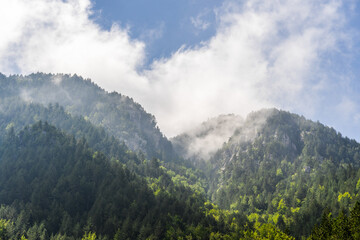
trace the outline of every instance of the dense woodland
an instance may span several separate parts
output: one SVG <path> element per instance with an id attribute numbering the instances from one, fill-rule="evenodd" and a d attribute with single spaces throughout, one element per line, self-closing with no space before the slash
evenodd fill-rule
<path id="1" fill-rule="evenodd" d="M 21 76 L 15 75 L 7 77 L 0 73 L 0 83 L 1 81 L 0 95 L 2 99 L 14 97 L 18 98 L 27 103 L 37 103 L 46 106 L 49 104 L 58 104 L 64 108 L 66 112 L 76 116 L 81 116 L 90 122 L 97 126 L 101 126 L 113 136 L 126 144 L 131 150 L 136 151 L 140 150 L 149 157 L 164 158 L 169 160 L 173 160 L 175 156 L 170 142 L 165 138 L 156 125 L 156 121 L 154 116 L 145 112 L 141 105 L 135 102 L 130 98 L 115 92 L 109 93 L 105 91 L 93 83 L 88 79 L 85 80 L 76 75 L 67 75 L 59 74 L 55 75 L 38 73 L 27 76 Z"/>
<path id="2" fill-rule="evenodd" d="M 0 239 L 229 239 L 360 239 L 360 144 L 317 122 L 312 122 L 298 115 L 274 109 L 262 110 L 251 114 L 244 120 L 236 116 L 222 117 L 218 123 L 203 124 L 202 130 L 193 135 L 184 134 L 174 139 L 175 149 L 156 125 L 156 119 L 131 99 L 117 93 L 108 93 L 91 82 L 75 75 L 57 75 L 37 73 L 27 76 L 0 76 Z M 189 154 L 194 141 L 206 143 L 215 132 L 218 137 L 225 128 L 227 133 L 225 140 L 215 151 L 208 151 L 204 154 Z"/>
<path id="3" fill-rule="evenodd" d="M 360 184 L 359 157 L 359 144 L 355 141 L 344 138 L 334 130 L 326 127 L 319 123 L 310 122 L 301 117 L 280 111 L 274 111 L 267 119 L 264 126 L 256 132 L 252 141 L 243 142 L 238 140 L 244 130 L 239 128 L 230 141 L 210 160 L 214 164 L 222 164 L 223 170 L 215 173 L 219 177 L 212 177 L 212 199 L 221 207 L 229 209 L 236 209 L 261 222 L 270 222 L 276 225 L 281 229 L 297 237 L 308 235 L 326 208 L 330 209 L 333 214 L 337 215 L 342 211 L 348 212 L 358 199 L 358 192 Z M 262 113 L 259 112 L 249 117 L 248 121 L 254 121 L 251 119 Z"/>

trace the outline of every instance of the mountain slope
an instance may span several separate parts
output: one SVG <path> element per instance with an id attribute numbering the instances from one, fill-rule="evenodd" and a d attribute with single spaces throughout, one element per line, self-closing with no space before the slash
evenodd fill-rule
<path id="1" fill-rule="evenodd" d="M 120 160 L 130 168 L 134 170 L 134 165 L 139 164 L 139 160 L 135 157 L 129 158 L 123 154 L 129 149 L 119 140 L 108 134 L 103 127 L 96 126 L 86 120 L 81 116 L 76 116 L 74 117 L 70 114 L 65 112 L 64 108 L 55 103 L 55 105 L 49 104 L 47 108 L 40 104 L 31 103 L 27 103 L 16 97 L 10 97 L 0 102 L 0 141 L 12 127 L 17 133 L 25 127 L 23 126 L 31 125 L 39 121 L 47 122 L 52 125 L 53 125 L 69 134 L 73 135 L 77 140 L 85 139 L 91 148 L 96 151 L 100 151 L 107 155 L 107 157 Z"/>
<path id="2" fill-rule="evenodd" d="M 152 182 L 150 188 L 145 180 L 132 173 L 116 161 L 110 161 L 102 153 L 92 151 L 83 140 L 78 141 L 73 137 L 65 134 L 54 127 L 45 123 L 38 122 L 34 125 L 26 128 L 15 135 L 12 128 L 0 146 L 0 219 L 6 219 L 11 222 L 11 234 L 13 239 L 19 239 L 23 234 L 32 239 L 37 239 L 36 235 L 42 235 L 41 239 L 48 239 L 52 236 L 57 235 L 57 239 L 79 239 L 84 232 L 94 231 L 106 239 L 159 239 L 191 236 L 201 239 L 208 239 L 212 231 L 223 234 L 232 232 L 237 235 L 242 233 L 229 224 L 235 221 L 241 228 L 246 220 L 238 214 L 229 215 L 230 223 L 225 225 L 224 221 L 220 222 L 213 215 L 204 213 L 213 209 L 212 204 L 206 204 L 203 196 L 194 192 L 189 188 L 175 183 L 154 158 L 146 164 L 146 170 Z M 5 233 L 0 228 L 0 235 L 6 239 Z M 216 213 L 218 219 L 220 213 Z"/>
<path id="3" fill-rule="evenodd" d="M 208 173 L 211 180 L 209 194 L 220 207 L 239 210 L 260 221 L 271 222 L 299 237 L 308 235 L 326 207 L 337 214 L 341 208 L 348 209 L 350 205 L 359 200 L 360 172 L 360 144 L 353 140 L 343 137 L 333 129 L 327 127 L 321 124 L 307 120 L 303 117 L 274 109 L 252 113 L 246 119 L 243 126 L 239 127 L 227 143 L 212 156 L 208 163 L 209 169 Z"/>
<path id="4" fill-rule="evenodd" d="M 171 144 L 163 135 L 157 127 L 155 117 L 145 112 L 141 105 L 136 103 L 130 98 L 114 92 L 108 93 L 90 81 L 74 75 L 73 76 L 60 74 L 57 75 L 37 73 L 26 76 L 15 75 L 7 77 L 0 74 L 0 95 L 2 100 L 11 97 L 19 97 L 24 101 L 30 103 L 39 103 L 46 106 L 50 103 L 54 104 L 57 103 L 74 116 L 79 115 L 84 117 L 94 124 L 101 126 L 111 135 L 124 142 L 131 149 L 135 151 L 142 150 L 149 158 L 155 157 L 170 161 L 176 157 Z"/>
<path id="5" fill-rule="evenodd" d="M 319 221 L 323 211 L 328 208 L 336 216 L 343 209 L 348 210 L 356 201 L 360 200 L 360 144 L 355 141 L 343 137 L 333 129 L 325 126 L 320 123 L 308 120 L 301 116 L 276 109 L 265 109 L 249 114 L 245 120 L 231 116 L 221 116 L 203 124 L 193 130 L 180 135 L 172 139 L 175 149 L 193 161 L 206 172 L 208 184 L 208 197 L 222 208 L 236 210 L 246 214 L 252 221 L 263 223 L 269 222 L 299 238 L 310 234 L 312 228 Z M 218 142 L 219 136 L 223 129 L 228 129 L 230 134 L 223 144 L 207 144 Z M 228 128 L 229 122 L 233 127 Z M 207 155 L 201 154 L 207 151 Z"/>
<path id="6" fill-rule="evenodd" d="M 33 126 L 26 128 L 16 136 L 11 129 L 0 149 L 0 203 L 8 205 L 12 205 L 19 211 L 25 211 L 24 220 L 29 219 L 24 224 L 32 224 L 44 222 L 47 229 L 50 233 L 72 234 L 78 237 L 90 217 L 97 231 L 104 234 L 111 234 L 119 227 L 121 219 L 130 214 L 130 205 L 134 200 L 141 201 L 147 206 L 154 204 L 155 200 L 144 182 L 114 162 L 107 161 L 103 154 L 91 152 L 84 141 L 77 142 L 73 137 L 65 135 L 52 126 L 40 122 Z M 116 217 L 111 220 L 103 217 L 109 214 Z M 101 198 L 107 198 L 106 204 Z"/>
<path id="7" fill-rule="evenodd" d="M 263 110 L 249 114 L 245 120 L 235 115 L 223 115 L 212 119 L 173 139 L 174 149 L 156 126 L 155 118 L 130 98 L 114 93 L 108 93 L 89 81 L 77 76 L 44 74 L 39 73 L 26 76 L 5 76 L 0 74 L 0 204 L 5 204 L 0 207 L 0 238 L 20 239 L 21 235 L 34 239 L 43 239 L 53 234 L 55 239 L 78 239 L 84 233 L 95 231 L 100 234 L 99 239 L 174 239 L 178 238 L 207 239 L 247 239 L 273 237 L 289 238 L 283 231 L 300 239 L 310 235 L 311 230 L 321 219 L 331 223 L 331 218 L 321 217 L 322 213 L 330 211 L 344 222 L 345 215 L 360 198 L 360 145 L 356 141 L 345 138 L 333 129 L 294 114 L 274 109 Z M 182 160 L 178 155 L 189 158 L 194 164 Z M 321 234 L 324 223 L 322 227 L 316 228 L 316 234 Z M 146 154 L 130 152 L 127 146 L 134 151 L 141 151 Z"/>

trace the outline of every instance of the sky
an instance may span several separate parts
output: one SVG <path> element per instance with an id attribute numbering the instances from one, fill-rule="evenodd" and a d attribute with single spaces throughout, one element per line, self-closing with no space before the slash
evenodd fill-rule
<path id="1" fill-rule="evenodd" d="M 271 1 L 249 0 L 95 0 L 0 0 L 0 72 L 7 74 L 27 74 L 36 72 L 77 74 L 89 79 L 108 91 L 115 91 L 131 97 L 156 117 L 159 126 L 166 136 L 171 137 L 219 114 L 235 113 L 244 116 L 250 112 L 265 108 L 274 107 L 299 114 L 334 128 L 346 136 L 360 141 L 360 4 L 357 0 L 275 0 Z"/>

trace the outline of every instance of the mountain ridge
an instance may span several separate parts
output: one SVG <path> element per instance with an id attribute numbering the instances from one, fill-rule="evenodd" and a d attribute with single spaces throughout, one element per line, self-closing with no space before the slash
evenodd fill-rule
<path id="1" fill-rule="evenodd" d="M 23 236 L 31 239 L 44 239 L 47 230 L 55 235 L 53 239 L 79 239 L 84 232 L 84 239 L 94 239 L 93 230 L 99 234 L 98 239 L 175 239 L 179 238 L 206 239 L 257 239 L 261 236 L 289 239 L 302 239 L 311 235 L 315 225 L 328 218 L 320 216 L 330 210 L 337 219 L 356 210 L 355 202 L 360 201 L 360 144 L 343 136 L 335 130 L 296 114 L 276 109 L 264 109 L 250 113 L 245 119 L 233 114 L 215 117 L 169 141 L 158 128 L 154 116 L 145 112 L 141 105 L 131 99 L 116 92 L 108 93 L 90 81 L 74 75 L 36 73 L 27 76 L 15 75 L 7 77 L 0 73 L 0 199 L 0 219 L 0 236 L 6 236 L 10 239 L 18 239 Z M 315 228 L 318 235 L 321 228 Z M 54 181 L 57 176 L 64 176 Z"/>
<path id="2" fill-rule="evenodd" d="M 0 93 L 3 98 L 14 97 L 18 97 L 27 102 L 39 103 L 45 105 L 58 103 L 65 108 L 65 110 L 74 115 L 81 115 L 96 125 L 101 125 L 109 134 L 114 136 L 125 143 L 129 148 L 135 151 L 142 151 L 151 158 L 152 157 L 163 158 L 169 160 L 178 158 L 174 153 L 171 144 L 157 127 L 155 117 L 144 110 L 141 105 L 135 102 L 130 98 L 115 92 L 109 93 L 99 87 L 88 79 L 84 79 L 76 75 L 58 74 L 49 74 L 37 73 L 26 76 L 18 75 L 11 75 L 7 78 L 4 74 L 0 75 Z"/>

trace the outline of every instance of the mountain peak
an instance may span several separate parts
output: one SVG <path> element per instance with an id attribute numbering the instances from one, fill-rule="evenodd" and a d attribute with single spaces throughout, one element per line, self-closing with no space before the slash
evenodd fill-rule
<path id="1" fill-rule="evenodd" d="M 29 103 L 36 103 L 45 105 L 57 103 L 65 108 L 65 111 L 75 116 L 82 116 L 93 124 L 102 126 L 109 134 L 124 142 L 131 150 L 144 152 L 149 158 L 153 157 L 170 160 L 176 158 L 171 144 L 157 127 L 155 117 L 145 111 L 141 105 L 135 102 L 129 97 L 116 93 L 109 93 L 89 80 L 76 75 L 35 73 L 27 76 L 18 75 L 14 75 L 7 77 L 0 77 L 0 93 L 5 100 L 10 98 Z"/>

